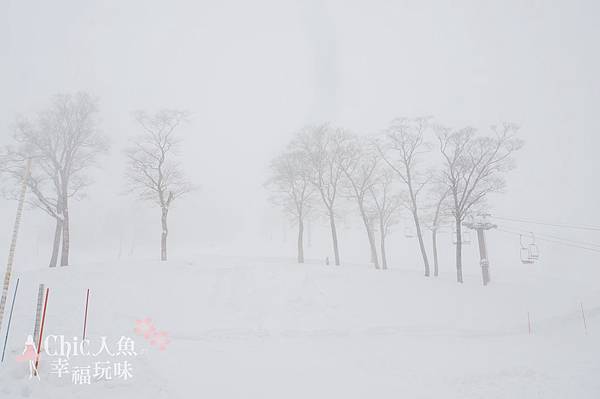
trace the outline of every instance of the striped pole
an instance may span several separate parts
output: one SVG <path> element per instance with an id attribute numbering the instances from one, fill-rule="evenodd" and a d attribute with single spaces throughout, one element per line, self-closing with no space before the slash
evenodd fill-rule
<path id="1" fill-rule="evenodd" d="M 33 332 L 33 336 L 34 342 L 37 342 L 39 338 L 40 326 L 42 316 L 44 300 L 45 287 L 44 284 L 39 284 L 37 299 L 34 328 Z"/>
<path id="2" fill-rule="evenodd" d="M 10 312 L 7 327 L 5 339 L 3 347 L 1 362 L 5 361 L 4 360 L 6 347 L 10 329 L 12 318 L 14 306 L 15 302 L 20 279 L 18 277 L 16 284 L 13 296 Z"/>
<path id="3" fill-rule="evenodd" d="M 16 216 L 14 224 L 8 259 L 4 278 L 4 282 L 0 299 L 0 330 L 2 327 L 3 317 L 7 299 L 15 253 L 18 234 L 24 203 L 26 191 L 31 169 L 31 157 L 27 161 L 24 175 L 19 197 Z"/>
<path id="4" fill-rule="evenodd" d="M 43 333 L 45 321 L 46 312 L 49 293 L 49 288 L 47 288 L 46 291 L 46 295 L 45 299 L 43 312 L 41 324 L 40 333 L 37 350 L 37 354 L 35 366 L 36 374 L 38 368 L 40 352 L 41 352 L 41 346 L 43 337 Z"/>
<path id="5" fill-rule="evenodd" d="M 83 339 L 84 341 L 86 337 L 87 319 L 88 311 L 89 295 L 90 291 L 88 287 L 86 297 L 85 311 L 84 316 L 83 337 Z"/>

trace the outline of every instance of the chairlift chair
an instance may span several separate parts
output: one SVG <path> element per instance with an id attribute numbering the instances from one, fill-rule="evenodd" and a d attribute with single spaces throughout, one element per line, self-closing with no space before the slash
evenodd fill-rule
<path id="1" fill-rule="evenodd" d="M 535 261 L 537 261 L 539 258 L 539 249 L 536 243 L 534 234 L 532 232 L 531 234 L 531 240 L 532 240 L 529 246 L 530 257 Z"/>
<path id="2" fill-rule="evenodd" d="M 466 230 L 462 231 L 462 240 L 463 244 L 467 245 L 471 244 L 471 231 L 469 230 Z"/>
<path id="3" fill-rule="evenodd" d="M 534 259 L 531 256 L 530 249 L 527 247 L 520 249 L 520 258 L 522 263 L 525 264 L 532 264 L 534 263 Z"/>
<path id="4" fill-rule="evenodd" d="M 404 236 L 407 238 L 414 238 L 416 235 L 415 228 L 407 218 L 403 218 L 404 232 Z"/>
<path id="5" fill-rule="evenodd" d="M 461 241 L 463 245 L 467 245 L 471 244 L 471 231 L 466 229 L 461 231 Z M 457 236 L 457 232 L 458 231 L 454 230 L 453 235 L 453 243 L 455 246 L 458 242 Z"/>
<path id="6" fill-rule="evenodd" d="M 536 262 L 539 257 L 539 251 L 537 246 L 535 243 L 535 236 L 531 232 L 531 241 L 528 245 L 524 243 L 523 235 L 520 235 L 520 259 L 523 264 L 532 264 Z"/>

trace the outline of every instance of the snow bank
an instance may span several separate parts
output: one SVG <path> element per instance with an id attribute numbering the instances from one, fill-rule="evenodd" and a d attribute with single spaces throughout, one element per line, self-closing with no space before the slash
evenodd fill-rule
<path id="1" fill-rule="evenodd" d="M 188 262 L 149 262 L 75 265 L 71 267 L 22 273 L 6 358 L 0 369 L 0 397 L 68 398 L 165 398 L 180 397 L 243 398 L 369 397 L 502 398 L 599 398 L 600 383 L 595 377 L 600 370 L 598 335 L 600 328 L 600 291 L 589 284 L 559 281 L 540 274 L 519 284 L 506 280 L 483 288 L 476 277 L 469 277 L 463 285 L 454 284 L 452 274 L 428 279 L 414 272 L 397 270 L 377 271 L 362 265 L 341 266 L 299 265 L 279 259 L 204 257 Z M 26 365 L 15 361 L 33 327 L 37 285 L 42 281 L 50 290 L 45 334 L 81 337 L 86 289 L 91 289 L 87 336 L 93 343 L 105 335 L 109 341 L 126 335 L 136 339 L 138 355 L 132 359 L 134 377 L 127 381 L 94 381 L 89 385 L 74 385 L 68 377 L 59 378 L 51 374 L 50 359 L 41 357 L 40 380 L 28 380 Z M 134 333 L 135 321 L 147 317 L 172 339 L 166 350 L 160 351 Z M 587 315 L 587 333 L 583 327 L 581 304 Z M 528 312 L 531 321 L 532 335 L 528 333 Z"/>

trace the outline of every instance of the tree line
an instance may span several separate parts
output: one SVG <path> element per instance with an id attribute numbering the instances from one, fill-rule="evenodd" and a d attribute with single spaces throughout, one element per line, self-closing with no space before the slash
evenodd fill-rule
<path id="1" fill-rule="evenodd" d="M 505 188 L 505 173 L 514 167 L 514 154 L 524 144 L 517 136 L 518 127 L 508 123 L 492 127 L 486 135 L 471 127 L 452 129 L 427 118 L 397 118 L 378 134 L 365 136 L 355 134 L 348 129 L 327 124 L 306 126 L 298 131 L 282 152 L 270 163 L 270 177 L 266 183 L 272 194 L 272 200 L 296 223 L 298 230 L 297 261 L 304 263 L 304 222 L 311 217 L 324 217 L 330 228 L 334 261 L 337 266 L 341 264 L 337 224 L 341 216 L 341 206 L 352 203 L 365 233 L 371 260 L 376 269 L 387 269 L 386 238 L 404 215 L 408 215 L 412 221 L 426 277 L 432 273 L 424 238 L 424 229 L 431 230 L 434 277 L 438 275 L 437 232 L 441 225 L 453 224 L 456 236 L 456 265 L 457 281 L 462 282 L 462 248 L 463 222 L 486 207 L 487 195 Z M 28 160 L 32 160 L 26 203 L 43 211 L 53 220 L 55 228 L 49 266 L 68 266 L 71 240 L 71 217 L 69 211 L 71 201 L 84 198 L 86 189 L 91 183 L 90 170 L 98 165 L 100 157 L 111 149 L 108 138 L 100 129 L 98 99 L 85 92 L 55 95 L 46 108 L 34 115 L 18 117 L 13 128 L 13 141 L 0 152 L 0 172 L 4 182 L 3 195 L 15 199 Z M 126 191 L 154 204 L 160 211 L 160 258 L 167 261 L 168 216 L 174 201 L 197 188 L 185 177 L 179 162 L 179 127 L 187 121 L 189 115 L 184 111 L 164 109 L 154 113 L 138 111 L 131 114 L 140 132 L 123 152 L 127 162 L 123 173 L 127 183 Z"/>
<path id="2" fill-rule="evenodd" d="M 424 229 L 430 230 L 432 235 L 433 275 L 438 276 L 437 233 L 441 225 L 450 224 L 455 229 L 456 252 L 456 276 L 459 283 L 463 282 L 462 262 L 463 222 L 486 208 L 488 195 L 505 189 L 505 173 L 515 167 L 513 154 L 522 147 L 523 141 L 517 137 L 518 127 L 510 123 L 490 127 L 490 132 L 483 133 L 471 127 L 454 129 L 436 122 L 431 118 L 397 118 L 378 134 L 366 136 L 357 135 L 348 129 L 327 124 L 305 126 L 297 132 L 285 148 L 270 164 L 270 177 L 266 184 L 272 194 L 271 199 L 298 225 L 297 262 L 304 263 L 304 224 L 308 217 L 323 216 L 329 225 L 335 265 L 340 265 L 340 251 L 336 223 L 341 217 L 341 204 L 353 202 L 355 213 L 364 229 L 372 265 L 377 269 L 387 269 L 386 237 L 405 214 L 411 219 L 423 265 L 425 277 L 431 275 L 430 261 L 424 238 Z"/>
<path id="3" fill-rule="evenodd" d="M 98 99 L 85 92 L 72 94 L 57 94 L 47 107 L 33 116 L 19 116 L 14 124 L 12 142 L 4 147 L 0 154 L 0 173 L 3 179 L 3 194 L 8 198 L 16 198 L 19 186 L 25 174 L 27 160 L 32 160 L 29 176 L 26 182 L 29 194 L 25 201 L 31 206 L 40 209 L 54 221 L 55 228 L 49 266 L 67 266 L 69 262 L 71 235 L 70 201 L 85 198 L 85 190 L 92 182 L 89 171 L 98 165 L 99 157 L 110 150 L 109 138 L 99 128 L 99 112 Z M 151 202 L 160 209 L 161 222 L 160 259 L 167 261 L 168 214 L 174 201 L 193 190 L 195 186 L 185 177 L 178 161 L 178 148 L 180 143 L 177 134 L 177 128 L 187 121 L 187 112 L 165 109 L 154 113 L 139 111 L 133 112 L 133 118 L 139 127 L 140 134 L 131 140 L 124 152 L 127 161 L 124 175 L 127 181 L 127 191 L 136 195 L 139 199 Z"/>

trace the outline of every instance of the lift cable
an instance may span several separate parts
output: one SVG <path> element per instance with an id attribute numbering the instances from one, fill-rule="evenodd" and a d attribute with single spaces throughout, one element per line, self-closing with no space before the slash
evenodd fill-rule
<path id="1" fill-rule="evenodd" d="M 509 221 L 525 223 L 532 224 L 543 225 L 557 227 L 574 229 L 594 231 L 600 231 L 600 226 L 581 225 L 563 224 L 543 222 L 537 221 L 529 220 L 514 218 L 510 218 L 495 216 L 490 216 L 496 219 Z"/>
<path id="2" fill-rule="evenodd" d="M 575 248 L 583 249 L 591 251 L 600 253 L 600 249 L 598 248 L 593 248 L 581 245 L 573 244 L 567 242 L 556 240 L 543 238 L 539 238 L 535 237 L 539 240 L 558 244 Z M 499 227 L 497 230 L 507 234 L 510 234 L 518 236 L 522 236 L 523 234 L 518 232 L 510 231 Z"/>
<path id="3" fill-rule="evenodd" d="M 600 244 L 596 243 L 570 239 L 542 233 L 533 232 L 536 238 L 537 237 L 546 238 L 552 240 L 557 240 L 579 245 L 593 247 L 598 247 L 600 250 Z M 519 234 L 528 235 L 532 233 L 531 231 L 526 230 L 518 228 L 502 226 L 498 226 L 507 230 L 512 230 L 519 233 Z"/>

